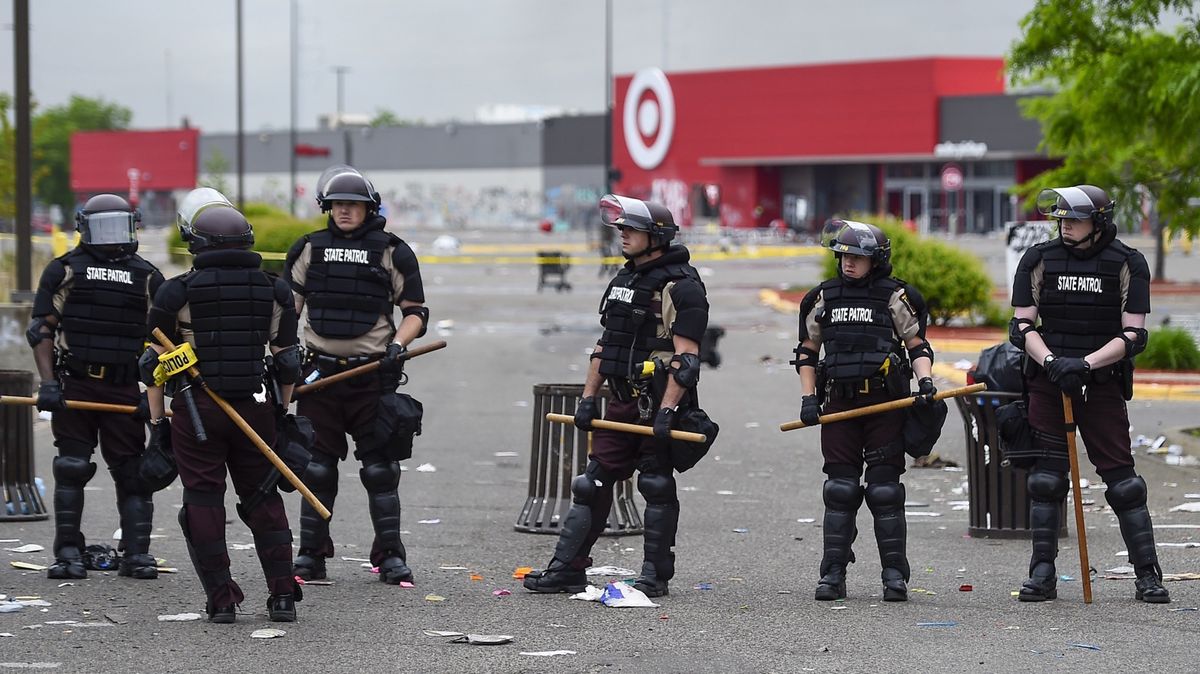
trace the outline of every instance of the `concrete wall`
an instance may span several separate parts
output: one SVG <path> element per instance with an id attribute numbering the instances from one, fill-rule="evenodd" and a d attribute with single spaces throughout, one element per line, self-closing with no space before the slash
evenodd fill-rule
<path id="1" fill-rule="evenodd" d="M 971 141 L 987 143 L 989 152 L 1012 152 L 1025 156 L 1035 153 L 1042 138 L 1039 122 L 1023 117 L 1018 102 L 1033 96 L 988 95 L 984 96 L 955 96 L 941 98 L 939 102 L 939 141 Z"/>

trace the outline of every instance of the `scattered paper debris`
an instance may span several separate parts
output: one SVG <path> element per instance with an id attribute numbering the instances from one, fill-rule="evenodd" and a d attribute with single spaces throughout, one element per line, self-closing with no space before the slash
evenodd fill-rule
<path id="1" fill-rule="evenodd" d="M 701 583 L 697 583 L 692 589 L 704 591 L 709 591 L 714 589 L 712 583 L 703 582 Z"/>
<path id="2" fill-rule="evenodd" d="M 418 524 L 435 525 L 441 522 L 440 518 L 420 520 L 419 519 Z"/>
<path id="3" fill-rule="evenodd" d="M 629 585 L 622 583 L 609 583 L 604 589 L 600 601 L 606 606 L 619 608 L 630 607 L 657 607 L 658 605 L 653 602 L 641 591 Z"/>
<path id="4" fill-rule="evenodd" d="M 0 602 L 0 613 L 10 613 L 20 611 L 25 608 L 20 602 Z"/>
<path id="5" fill-rule="evenodd" d="M 497 589 L 492 592 L 493 596 L 500 597 L 505 596 L 509 596 L 513 593 L 507 589 Z"/>
<path id="6" fill-rule="evenodd" d="M 439 570 L 458 571 L 464 571 L 468 570 L 468 567 L 462 566 L 452 566 L 446 565 L 448 566 L 438 566 Z"/>
<path id="7" fill-rule="evenodd" d="M 931 621 L 929 622 L 918 622 L 915 626 L 922 627 L 940 628 L 945 627 L 955 627 L 959 624 L 955 621 Z"/>
<path id="8" fill-rule="evenodd" d="M 906 511 L 905 513 L 906 517 L 941 517 L 942 513 L 938 512 L 924 511 Z"/>
<path id="9" fill-rule="evenodd" d="M 25 553 L 40 552 L 45 550 L 45 547 L 39 544 L 27 544 L 14 548 L 6 548 L 7 551 L 18 553 Z"/>
<path id="10" fill-rule="evenodd" d="M 416 469 L 417 472 L 424 472 L 429 473 L 436 472 L 437 468 L 433 464 L 429 463 L 425 463 L 419 465 Z"/>
<path id="11" fill-rule="evenodd" d="M 550 651 L 519 652 L 519 655 L 526 656 L 549 657 L 553 656 L 576 655 L 578 652 L 571 650 L 554 650 Z"/>
<path id="12" fill-rule="evenodd" d="M 599 602 L 604 592 L 599 588 L 592 585 L 588 585 L 583 592 L 571 595 L 570 599 L 593 602 Z"/>
<path id="13" fill-rule="evenodd" d="M 1084 643 L 1068 643 L 1067 646 L 1069 647 L 1087 650 L 1097 651 L 1101 651 L 1101 647 L 1097 645 Z"/>
<path id="14" fill-rule="evenodd" d="M 425 596 L 425 600 L 431 602 L 441 602 L 445 601 L 445 597 L 435 594 L 428 594 Z"/>
<path id="15" fill-rule="evenodd" d="M 958 591 L 965 592 L 973 592 L 973 585 L 969 584 L 961 584 Z"/>
<path id="16" fill-rule="evenodd" d="M 415 584 L 410 581 L 402 581 L 398 584 L 400 588 L 407 589 L 415 588 Z"/>
<path id="17" fill-rule="evenodd" d="M 510 451 L 497 451 L 499 452 L 494 452 L 493 456 L 503 458 L 517 457 L 519 456 L 518 452 Z"/>
<path id="18" fill-rule="evenodd" d="M 369 562 L 369 559 L 362 558 L 346 557 L 344 556 L 340 558 L 342 561 L 359 562 Z"/>
<path id="19" fill-rule="evenodd" d="M 749 533 L 749 529 L 747 528 L 736 528 L 732 529 L 733 534 L 734 533 L 743 534 Z"/>
<path id="20" fill-rule="evenodd" d="M 519 580 L 524 578 L 526 574 L 531 573 L 534 569 L 531 567 L 525 566 L 521 566 L 516 568 L 513 573 L 512 577 Z"/>
<path id="21" fill-rule="evenodd" d="M 718 495 L 733 495 L 736 493 L 730 490 L 719 490 L 715 493 Z"/>
<path id="22" fill-rule="evenodd" d="M 236 551 L 253 550 L 255 547 L 254 543 L 232 543 L 230 546 L 232 550 Z"/>
<path id="23" fill-rule="evenodd" d="M 510 643 L 515 639 L 510 635 L 494 635 L 466 634 L 452 640 L 452 643 L 465 643 L 473 645 L 498 645 Z"/>
<path id="24" fill-rule="evenodd" d="M 257 639 L 267 639 L 280 638 L 287 634 L 285 630 L 274 628 L 263 628 L 255 630 L 250 634 L 250 638 Z"/>
<path id="25" fill-rule="evenodd" d="M 588 568 L 586 572 L 586 576 L 630 576 L 637 575 L 637 571 L 621 567 L 608 565 Z"/>
<path id="26" fill-rule="evenodd" d="M 1169 509 L 1170 512 L 1200 512 L 1200 501 L 1196 501 L 1192 502 L 1186 502 Z"/>
<path id="27" fill-rule="evenodd" d="M 423 632 L 426 636 L 441 637 L 456 637 L 465 636 L 465 634 L 461 632 L 452 631 L 430 630 L 425 630 Z"/>
<path id="28" fill-rule="evenodd" d="M 197 613 L 189 613 L 185 613 L 166 615 L 160 615 L 156 618 L 161 622 L 182 622 L 199 620 L 202 616 Z"/>
<path id="29" fill-rule="evenodd" d="M 799 523 L 815 523 L 817 519 L 813 518 L 800 518 L 796 520 Z"/>

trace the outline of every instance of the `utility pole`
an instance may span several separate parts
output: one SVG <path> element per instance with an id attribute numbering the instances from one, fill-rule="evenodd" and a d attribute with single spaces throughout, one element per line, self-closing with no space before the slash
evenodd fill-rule
<path id="1" fill-rule="evenodd" d="M 613 114 L 612 69 L 612 0 L 605 0 L 605 64 L 604 83 L 605 99 L 604 144 L 604 178 L 605 194 L 612 194 L 612 134 Z"/>
<path id="2" fill-rule="evenodd" d="M 16 219 L 15 226 L 17 275 L 12 301 L 26 301 L 32 299 L 32 263 L 31 229 L 32 194 L 29 41 L 29 0 L 13 0 L 14 53 L 16 174 Z"/>
<path id="3" fill-rule="evenodd" d="M 290 7 L 290 110 L 289 137 L 289 166 L 290 172 L 289 193 L 290 215 L 296 217 L 296 196 L 298 165 L 296 152 L 297 140 L 297 102 L 298 88 L 297 84 L 298 70 L 298 9 L 297 0 L 291 0 Z"/>
<path id="4" fill-rule="evenodd" d="M 237 133 L 236 150 L 237 178 L 237 199 L 238 209 L 244 212 L 244 126 L 243 83 L 243 34 L 242 11 L 242 0 L 236 0 L 236 56 L 237 72 L 236 77 Z"/>
<path id="5" fill-rule="evenodd" d="M 337 127 L 342 131 L 344 147 L 344 163 L 348 165 L 352 165 L 352 152 L 350 134 L 344 127 L 343 121 L 344 109 L 344 77 L 351 69 L 347 66 L 334 66 L 332 69 L 336 75 L 337 87 Z"/>

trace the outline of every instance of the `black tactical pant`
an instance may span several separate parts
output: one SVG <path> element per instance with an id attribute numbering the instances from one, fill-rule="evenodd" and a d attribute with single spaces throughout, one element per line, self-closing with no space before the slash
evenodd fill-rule
<path id="1" fill-rule="evenodd" d="M 272 469 L 272 465 L 254 444 L 205 393 L 193 388 L 193 394 L 207 437 L 207 441 L 199 442 L 182 396 L 172 399 L 172 440 L 180 478 L 184 488 L 184 505 L 180 519 L 197 572 L 205 588 L 211 606 L 220 607 L 241 603 L 245 596 L 230 575 L 230 562 L 225 539 L 226 511 L 224 505 L 227 471 L 240 500 L 248 499 Z M 251 530 L 269 591 L 275 594 L 293 593 L 291 534 L 282 498 L 275 491 L 251 511 L 239 513 Z M 275 441 L 274 411 L 271 405 L 248 399 L 227 401 L 258 434 L 268 446 Z"/>
<path id="2" fill-rule="evenodd" d="M 821 425 L 821 444 L 824 463 L 823 471 L 831 477 L 859 477 L 863 474 L 864 451 L 880 449 L 899 438 L 906 420 L 906 410 L 900 409 L 845 421 Z M 894 396 L 879 388 L 866 393 L 861 393 L 852 398 L 829 397 L 824 406 L 823 415 L 845 411 L 894 400 Z M 895 467 L 897 477 L 904 472 L 905 458 L 903 452 L 898 452 L 883 461 L 882 465 Z"/>
<path id="3" fill-rule="evenodd" d="M 97 445 L 117 485 L 118 510 L 126 499 L 134 496 L 149 503 L 150 493 L 130 493 L 118 476 L 124 471 L 136 468 L 136 460 L 145 450 L 145 425 L 130 415 L 82 410 L 66 409 L 52 413 L 51 428 L 59 458 L 56 462 L 54 473 L 56 478 L 54 499 L 56 523 L 56 534 L 53 548 L 56 553 L 65 546 L 83 549 L 85 541 L 81 531 L 84 486 L 90 478 L 91 468 L 81 475 L 78 467 L 89 461 Z M 137 383 L 115 384 L 104 380 L 64 373 L 62 378 L 64 397 L 69 400 L 135 405 L 140 402 L 140 390 Z M 129 532 L 122 526 L 122 549 L 133 554 L 145 554 L 148 550 L 148 522 L 133 524 Z M 139 542 L 131 546 L 125 541 L 140 528 L 147 528 Z"/>

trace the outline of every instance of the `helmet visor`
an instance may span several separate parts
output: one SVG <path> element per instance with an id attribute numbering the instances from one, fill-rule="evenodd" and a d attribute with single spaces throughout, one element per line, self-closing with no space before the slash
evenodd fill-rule
<path id="1" fill-rule="evenodd" d="M 374 202 L 372 195 L 375 191 L 373 184 L 356 169 L 347 165 L 335 165 L 325 170 L 318 179 L 316 196 L 319 201 L 351 201 Z M 366 189 L 367 193 L 352 191 L 345 191 L 346 181 L 338 181 L 342 185 L 330 185 L 341 176 L 349 176 L 354 179 L 348 183 L 356 186 L 361 184 Z"/>
<path id="2" fill-rule="evenodd" d="M 1058 219 L 1090 219 L 1096 209 L 1087 193 L 1077 187 L 1047 188 L 1039 193 L 1037 201 L 1037 211 L 1043 215 Z"/>
<path id="3" fill-rule="evenodd" d="M 610 194 L 604 196 L 600 202 L 601 219 L 603 224 L 614 228 L 628 227 L 647 232 L 650 228 L 649 224 L 653 219 L 645 203 L 639 200 L 617 195 Z"/>
<path id="4" fill-rule="evenodd" d="M 847 221 L 844 226 L 830 242 L 829 246 L 834 252 L 865 256 L 871 256 L 881 245 L 874 234 L 868 226 L 861 223 Z"/>
<path id="5" fill-rule="evenodd" d="M 178 224 L 182 227 L 190 228 L 199 212 L 207 207 L 215 205 L 234 207 L 231 202 L 217 190 L 205 187 L 193 190 L 185 197 L 178 210 Z"/>
<path id="6" fill-rule="evenodd" d="M 93 245 L 123 245 L 132 243 L 136 241 L 135 219 L 133 213 L 122 211 L 111 211 L 107 212 L 93 213 L 87 215 L 87 225 L 81 234 L 83 242 Z"/>

